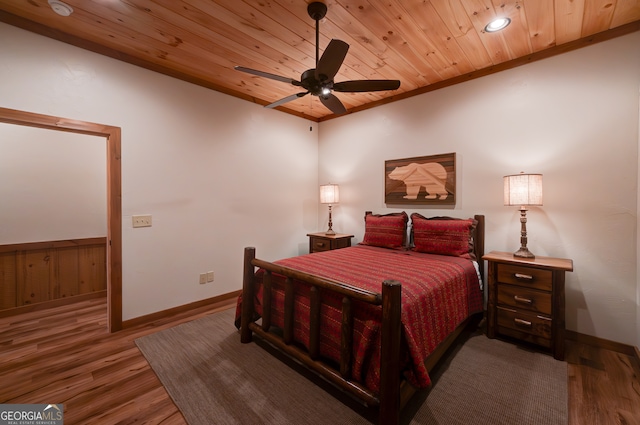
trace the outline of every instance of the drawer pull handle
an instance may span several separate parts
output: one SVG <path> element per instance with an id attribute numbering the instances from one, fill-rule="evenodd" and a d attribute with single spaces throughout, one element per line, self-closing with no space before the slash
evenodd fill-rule
<path id="1" fill-rule="evenodd" d="M 530 299 L 524 298 L 517 295 L 515 295 L 514 298 L 515 301 L 521 303 L 528 304 L 532 304 L 533 301 Z"/>
<path id="2" fill-rule="evenodd" d="M 514 320 L 516 324 L 525 326 L 530 327 L 532 326 L 532 322 L 524 320 L 517 318 L 514 319 Z"/>
<path id="3" fill-rule="evenodd" d="M 325 243 L 324 245 L 324 242 L 318 242 L 317 241 L 316 246 L 320 247 L 324 247 Z"/>
<path id="4" fill-rule="evenodd" d="M 532 275 L 528 275 L 519 273 L 515 273 L 514 275 L 516 279 L 525 280 L 533 280 L 533 276 Z"/>

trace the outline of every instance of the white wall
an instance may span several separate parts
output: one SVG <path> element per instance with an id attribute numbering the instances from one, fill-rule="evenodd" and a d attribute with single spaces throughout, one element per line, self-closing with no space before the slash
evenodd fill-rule
<path id="1" fill-rule="evenodd" d="M 256 246 L 258 257 L 270 260 L 306 252 L 308 245 L 307 232 L 317 231 L 318 189 L 317 124 L 311 132 L 307 121 L 92 53 L 0 23 L 0 92 L 0 106 L 122 127 L 123 263 L 123 321 L 132 318 L 240 289 L 244 246 Z M 131 216 L 136 214 L 153 214 L 153 227 L 132 229 Z M 204 285 L 198 283 L 199 272 L 215 271 L 215 282 Z M 42 170 L 42 178 L 47 179 L 47 170 Z"/>
<path id="2" fill-rule="evenodd" d="M 360 241 L 364 230 L 363 215 L 366 210 L 383 213 L 397 210 L 384 206 L 384 160 L 457 152 L 457 204 L 454 210 L 420 210 L 426 214 L 449 214 L 464 217 L 477 213 L 485 213 L 487 221 L 486 250 L 515 251 L 519 246 L 519 215 L 517 208 L 502 206 L 502 176 L 523 171 L 544 174 L 544 206 L 531 208 L 528 214 L 528 246 L 534 254 L 574 259 L 574 272 L 567 274 L 566 328 L 586 334 L 637 346 L 640 342 L 636 244 L 638 163 L 638 95 L 640 84 L 640 33 L 636 32 L 607 42 L 458 85 L 334 120 L 321 123 L 319 145 L 319 183 L 330 182 L 340 184 L 341 202 L 334 210 L 333 219 L 335 231 L 353 232 Z M 326 223 L 326 209 L 320 208 L 319 226 Z"/>
<path id="3" fill-rule="evenodd" d="M 0 123 L 0 197 L 3 201 L 0 210 L 0 244 L 9 244 L 106 236 L 106 138 Z"/>

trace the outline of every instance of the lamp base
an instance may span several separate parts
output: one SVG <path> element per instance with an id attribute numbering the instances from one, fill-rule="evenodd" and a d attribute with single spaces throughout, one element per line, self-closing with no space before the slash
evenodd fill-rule
<path id="1" fill-rule="evenodd" d="M 529 251 L 526 247 L 522 247 L 512 255 L 515 257 L 525 258 L 534 259 L 535 255 Z"/>
<path id="2" fill-rule="evenodd" d="M 336 234 L 334 230 L 333 232 L 332 225 L 332 205 L 329 205 L 329 214 L 328 229 L 325 233 L 325 235 L 331 235 L 331 236 Z"/>

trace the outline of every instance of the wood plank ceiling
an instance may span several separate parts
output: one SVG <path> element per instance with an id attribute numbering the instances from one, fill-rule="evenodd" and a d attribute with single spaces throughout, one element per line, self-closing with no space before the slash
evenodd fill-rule
<path id="1" fill-rule="evenodd" d="M 350 113 L 411 96 L 584 46 L 640 29 L 640 0 L 325 0 L 328 10 L 326 17 L 320 21 L 320 55 L 332 38 L 343 40 L 351 46 L 334 81 L 369 79 L 396 79 L 401 81 L 400 89 L 393 91 L 336 94 Z M 239 65 L 298 80 L 304 71 L 315 67 L 315 23 L 307 13 L 307 0 L 64 0 L 74 11 L 68 18 L 56 14 L 45 0 L 0 0 L 0 21 L 259 104 L 265 105 L 301 91 L 290 84 L 240 72 L 233 67 Z M 315 96 L 308 95 L 278 107 L 281 111 L 319 121 L 335 117 Z M 510 17 L 511 25 L 501 32 L 487 33 L 484 26 L 495 17 Z"/>

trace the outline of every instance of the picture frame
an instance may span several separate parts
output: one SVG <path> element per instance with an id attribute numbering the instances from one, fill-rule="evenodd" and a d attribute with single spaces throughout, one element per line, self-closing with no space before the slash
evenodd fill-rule
<path id="1" fill-rule="evenodd" d="M 456 153 L 447 153 L 436 155 L 390 160 L 385 160 L 385 203 L 395 205 L 455 205 L 456 199 Z"/>

